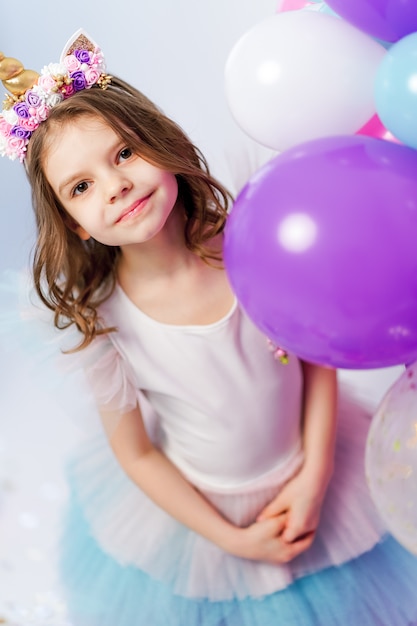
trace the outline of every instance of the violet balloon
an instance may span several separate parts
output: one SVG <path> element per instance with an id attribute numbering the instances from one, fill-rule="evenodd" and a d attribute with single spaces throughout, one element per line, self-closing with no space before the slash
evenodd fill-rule
<path id="1" fill-rule="evenodd" d="M 273 342 L 309 361 L 340 368 L 365 369 L 384 367 L 411 362 L 417 359 L 417 176 L 417 150 L 390 142 L 358 135 L 317 139 L 297 146 L 276 156 L 254 175 L 240 193 L 231 212 L 225 231 L 225 266 L 237 298 L 250 318 Z"/>
<path id="2" fill-rule="evenodd" d="M 394 42 L 407 35 L 417 30 L 417 4 L 416 0 L 326 0 L 327 4 L 339 15 L 360 29 L 373 36 L 388 42 Z"/>

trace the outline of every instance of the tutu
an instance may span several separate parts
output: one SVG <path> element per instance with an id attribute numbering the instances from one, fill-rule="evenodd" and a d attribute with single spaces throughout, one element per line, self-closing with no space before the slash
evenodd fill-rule
<path id="1" fill-rule="evenodd" d="M 81 359 L 62 356 L 62 346 L 76 345 L 77 332 L 55 331 L 51 325 L 51 315 L 28 298 L 28 281 L 11 274 L 0 283 L 0 321 L 1 355 L 9 362 L 24 358 L 31 366 L 34 379 L 58 399 L 61 406 L 85 431 L 84 441 L 68 464 L 68 480 L 71 494 L 64 517 L 60 554 L 60 574 L 71 620 L 77 626 L 277 626 L 344 626 L 353 622 L 365 626 L 407 626 L 417 622 L 417 603 L 414 598 L 417 581 L 417 559 L 387 534 L 368 493 L 364 468 L 365 441 L 369 425 L 369 413 L 346 392 L 342 392 L 339 404 L 335 470 L 326 495 L 315 539 L 310 549 L 288 564 L 276 565 L 234 557 L 179 523 L 159 508 L 130 481 L 115 459 L 96 410 L 92 391 L 85 381 L 84 370 L 93 371 L 112 371 L 111 382 L 106 391 L 108 405 L 131 402 L 130 372 L 125 370 L 104 351 L 85 351 Z M 249 524 L 298 469 L 303 457 L 296 450 L 283 471 L 281 466 L 238 489 L 219 490 L 197 485 L 201 492 L 227 518 L 241 527 Z M 145 397 L 135 391 L 144 411 L 148 431 L 156 446 L 163 446 L 156 418 Z"/>
<path id="2" fill-rule="evenodd" d="M 335 463 L 335 471 L 322 508 L 321 520 L 314 543 L 309 550 L 288 564 L 278 566 L 263 562 L 255 562 L 234 557 L 185 527 L 161 510 L 129 480 L 118 464 L 104 435 L 86 443 L 69 467 L 69 477 L 78 502 L 97 542 L 105 552 L 124 565 L 132 565 L 146 572 L 153 578 L 171 586 L 178 595 L 194 598 L 206 597 L 213 601 L 252 597 L 257 598 L 284 588 L 296 579 L 314 571 L 345 562 L 374 547 L 385 533 L 369 496 L 364 474 L 364 444 L 369 421 L 367 413 L 351 400 L 344 398 L 339 414 L 339 432 Z M 278 492 L 287 478 L 279 472 L 269 477 L 269 484 L 232 494 L 203 491 L 204 495 L 228 519 L 238 525 L 245 526 L 255 521 L 257 515 Z M 293 463 L 293 473 L 298 469 L 297 457 Z"/>
<path id="3" fill-rule="evenodd" d="M 63 537 L 62 577 L 66 588 L 73 621 L 78 626 L 187 626 L 344 626 L 354 623 L 363 626 L 410 626 L 417 623 L 415 592 L 417 580 L 415 558 L 390 537 L 379 543 L 369 552 L 339 567 L 333 566 L 299 579 L 284 589 L 262 598 L 233 599 L 226 601 L 211 602 L 206 599 L 190 599 L 173 594 L 169 586 L 155 580 L 133 566 L 123 566 L 103 552 L 93 538 L 77 499 L 74 495 L 69 506 L 66 531 Z"/>

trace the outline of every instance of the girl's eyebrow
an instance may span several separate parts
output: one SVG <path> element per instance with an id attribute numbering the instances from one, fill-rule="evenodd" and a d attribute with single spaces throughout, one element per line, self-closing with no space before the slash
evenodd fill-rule
<path id="1" fill-rule="evenodd" d="M 81 173 L 75 173 L 75 174 L 66 179 L 59 185 L 58 192 L 61 194 L 65 189 L 67 187 L 75 183 L 75 182 L 83 179 L 83 174 Z"/>

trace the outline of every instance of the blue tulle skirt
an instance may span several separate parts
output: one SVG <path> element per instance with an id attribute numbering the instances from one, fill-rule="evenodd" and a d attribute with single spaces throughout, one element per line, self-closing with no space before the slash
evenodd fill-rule
<path id="1" fill-rule="evenodd" d="M 355 624 L 359 626 L 409 626 L 417 623 L 417 559 L 389 536 L 384 539 L 368 552 L 340 566 L 334 566 L 299 579 L 286 588 L 262 598 L 250 598 L 213 602 L 206 599 L 190 599 L 173 594 L 169 586 L 153 579 L 136 567 L 122 565 L 101 550 L 92 535 L 74 491 L 69 503 L 62 542 L 61 575 L 67 598 L 71 619 L 76 626 L 315 626 L 343 626 Z"/>

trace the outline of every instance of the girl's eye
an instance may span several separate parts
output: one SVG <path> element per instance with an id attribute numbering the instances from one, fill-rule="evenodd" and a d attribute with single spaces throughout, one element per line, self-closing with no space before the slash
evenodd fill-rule
<path id="1" fill-rule="evenodd" d="M 72 195 L 80 195 L 84 193 L 88 190 L 89 184 L 86 182 L 84 181 L 77 184 L 72 193 Z"/>
<path id="2" fill-rule="evenodd" d="M 126 147 L 127 148 L 122 149 L 119 155 L 119 159 L 122 160 L 126 160 L 130 158 L 132 156 L 133 152 L 130 148 Z"/>

